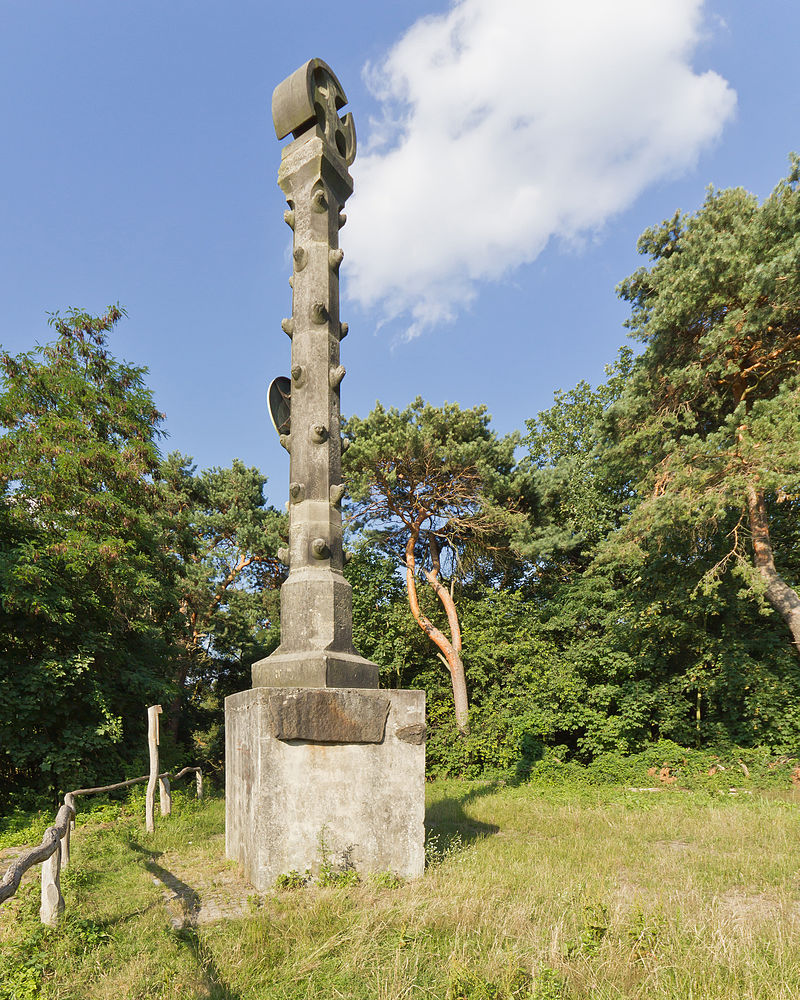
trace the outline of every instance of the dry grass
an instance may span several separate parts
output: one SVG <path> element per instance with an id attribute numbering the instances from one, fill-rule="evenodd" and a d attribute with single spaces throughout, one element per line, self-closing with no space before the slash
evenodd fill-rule
<path id="1" fill-rule="evenodd" d="M 72 880 L 65 886 L 69 916 L 57 932 L 42 932 L 35 923 L 35 887 L 0 915 L 7 979 L 32 960 L 38 992 L 19 992 L 19 998 L 192 998 L 298 1000 L 302 998 L 488 1000 L 523 997 L 539 1000 L 746 1000 L 796 1000 L 800 995 L 800 816 L 793 795 L 733 797 L 670 790 L 654 795 L 611 789 L 544 789 L 450 782 L 429 785 L 428 826 L 438 841 L 438 856 L 422 880 L 392 889 L 366 883 L 348 888 L 307 888 L 255 897 L 222 856 L 223 803 L 212 801 L 201 811 L 185 806 L 150 839 L 137 823 L 124 820 L 105 830 L 77 832 Z M 0 985 L 0 1000 L 16 996 Z"/>

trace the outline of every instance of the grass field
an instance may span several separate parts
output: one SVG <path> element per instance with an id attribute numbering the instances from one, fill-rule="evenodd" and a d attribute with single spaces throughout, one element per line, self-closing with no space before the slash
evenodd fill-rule
<path id="1" fill-rule="evenodd" d="M 213 798 L 201 805 L 177 794 L 174 814 L 148 837 L 140 817 L 112 812 L 103 822 L 80 823 L 73 839 L 73 862 L 62 880 L 67 909 L 58 930 L 43 929 L 38 922 L 38 879 L 31 880 L 0 911 L 0 1000 L 148 998 L 234 1000 L 318 998 L 476 1000 L 601 1000 L 623 998 L 655 1000 L 788 1000 L 800 997 L 800 796 L 791 792 L 732 796 L 702 791 L 633 792 L 618 788 L 542 788 L 481 783 L 435 782 L 428 786 L 429 866 L 423 879 L 398 886 L 389 876 L 344 886 L 310 886 L 257 896 L 224 858 L 224 802 Z"/>

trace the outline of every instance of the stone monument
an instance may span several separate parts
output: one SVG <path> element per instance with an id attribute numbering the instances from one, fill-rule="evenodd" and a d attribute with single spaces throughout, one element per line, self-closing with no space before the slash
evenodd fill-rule
<path id="1" fill-rule="evenodd" d="M 407 878 L 422 874 L 424 863 L 424 692 L 379 689 L 379 668 L 361 656 L 352 645 L 352 590 L 343 575 L 340 386 L 346 371 L 340 362 L 340 344 L 348 329 L 339 319 L 339 231 L 347 219 L 341 211 L 354 186 L 348 168 L 355 158 L 356 140 L 352 114 L 338 115 L 348 100 L 332 69 L 319 59 L 312 59 L 279 84 L 273 93 L 272 112 L 277 138 L 294 137 L 283 149 L 278 181 L 289 205 L 284 217 L 293 232 L 292 316 L 280 324 L 291 341 L 291 380 L 285 380 L 290 409 L 281 417 L 280 440 L 290 455 L 289 548 L 278 553 L 290 568 L 281 590 L 281 646 L 252 667 L 253 688 L 226 698 L 226 850 L 259 891 L 268 888 L 282 872 L 316 870 L 322 861 L 363 872 L 390 871 Z"/>

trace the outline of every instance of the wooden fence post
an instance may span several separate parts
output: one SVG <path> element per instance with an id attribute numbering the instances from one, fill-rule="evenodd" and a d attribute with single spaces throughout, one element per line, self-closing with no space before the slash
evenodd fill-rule
<path id="1" fill-rule="evenodd" d="M 159 774 L 159 721 L 158 717 L 162 710 L 160 705 L 148 706 L 148 738 L 150 761 L 150 771 L 146 794 L 146 830 L 152 834 L 155 830 L 154 811 L 155 789 Z"/>
<path id="2" fill-rule="evenodd" d="M 168 775 L 159 776 L 159 787 L 160 811 L 162 816 L 167 816 L 171 815 L 171 806 L 172 806 L 170 781 Z"/>
<path id="3" fill-rule="evenodd" d="M 67 868 L 70 861 L 70 837 L 71 831 L 75 826 L 76 811 L 75 802 L 75 797 L 71 792 L 67 792 L 64 798 L 64 803 L 70 808 L 70 818 L 66 825 L 65 832 L 61 842 L 61 865 L 62 869 Z"/>
<path id="4" fill-rule="evenodd" d="M 70 832 L 76 816 L 76 796 L 102 792 L 113 791 L 148 781 L 147 822 L 149 832 L 154 832 L 154 804 L 155 782 L 159 780 L 163 782 L 162 815 L 169 815 L 171 807 L 171 775 L 158 775 L 158 715 L 161 711 L 161 706 L 150 706 L 148 716 L 151 757 L 151 774 L 106 786 L 76 790 L 66 793 L 63 805 L 59 808 L 54 826 L 46 828 L 41 845 L 30 849 L 17 858 L 0 878 L 0 905 L 13 896 L 19 887 L 22 876 L 35 864 L 42 864 L 40 919 L 44 924 L 55 926 L 65 906 L 60 884 L 60 871 L 68 866 L 70 847 Z M 200 767 L 185 767 L 173 777 L 179 778 L 190 772 L 195 772 L 198 798 L 203 798 L 203 776 Z"/>
<path id="5" fill-rule="evenodd" d="M 70 822 L 67 822 L 64 835 L 61 839 L 60 847 L 61 861 L 61 868 L 67 868 L 70 860 Z"/>
<path id="6" fill-rule="evenodd" d="M 61 848 L 59 841 L 54 852 L 41 864 L 41 895 L 40 918 L 41 922 L 53 928 L 57 925 L 60 914 L 64 911 L 65 905 L 60 886 Z"/>

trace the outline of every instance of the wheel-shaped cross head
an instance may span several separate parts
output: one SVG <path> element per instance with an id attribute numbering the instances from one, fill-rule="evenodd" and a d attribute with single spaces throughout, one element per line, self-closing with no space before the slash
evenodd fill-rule
<path id="1" fill-rule="evenodd" d="M 353 118 L 349 112 L 340 119 L 339 111 L 347 102 L 347 98 L 336 76 L 328 65 L 320 59 L 311 59 L 279 84 L 273 92 L 272 105 L 272 115 L 277 137 L 281 139 L 290 134 L 297 138 L 316 127 L 333 150 L 349 165 L 353 162 L 356 152 L 356 138 Z"/>

